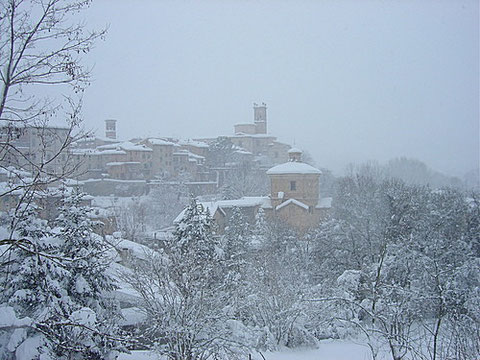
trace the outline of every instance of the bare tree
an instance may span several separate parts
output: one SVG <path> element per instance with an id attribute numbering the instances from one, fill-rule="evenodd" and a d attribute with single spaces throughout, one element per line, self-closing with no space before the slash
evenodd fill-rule
<path id="1" fill-rule="evenodd" d="M 268 194 L 268 179 L 263 170 L 256 169 L 248 164 L 243 164 L 235 169 L 230 170 L 225 177 L 222 189 L 222 194 L 225 199 L 237 199 L 246 196 L 259 196 Z"/>
<path id="2" fill-rule="evenodd" d="M 133 241 L 139 241 L 138 236 L 146 231 L 148 206 L 145 201 L 145 199 L 139 198 L 133 198 L 128 203 L 120 204 L 114 207 L 115 221 L 117 226 L 117 230 L 122 232 L 122 236 L 127 239 Z"/>
<path id="3" fill-rule="evenodd" d="M 49 223 L 38 217 L 36 202 L 40 199 L 39 193 L 48 194 L 46 186 L 71 174 L 77 168 L 69 162 L 68 148 L 81 132 L 81 94 L 89 82 L 89 69 L 81 63 L 82 56 L 91 49 L 95 40 L 104 35 L 105 31 L 87 31 L 85 24 L 76 20 L 79 12 L 89 6 L 91 0 L 5 0 L 0 2 L 0 172 L 9 174 L 9 182 L 0 189 L 0 201 L 9 200 L 9 224 L 0 224 L 2 231 L 0 259 L 2 266 L 0 273 L 3 309 L 10 309 L 12 319 L 28 316 L 31 320 L 22 330 L 20 339 L 16 329 L 1 328 L 1 338 L 8 341 L 11 334 L 16 340 L 8 348 L 9 353 L 22 346 L 28 348 L 36 358 L 42 353 L 54 353 L 71 351 L 78 357 L 87 348 L 86 353 L 96 352 L 88 341 L 83 341 L 82 349 L 72 344 L 68 329 L 82 337 L 87 333 L 104 346 L 112 334 L 101 333 L 92 327 L 95 310 L 82 311 L 91 305 L 74 303 L 66 296 L 81 292 L 86 294 L 91 287 L 86 283 L 70 292 L 67 282 L 69 275 L 77 276 L 84 259 L 94 259 L 90 253 L 83 257 L 78 255 L 88 247 L 78 244 L 92 235 L 90 227 L 80 230 L 79 226 L 87 223 L 88 219 L 76 216 L 61 224 Z M 59 246 L 63 242 L 72 246 L 68 253 Z M 97 352 L 101 357 L 113 349 L 107 345 L 107 349 Z M 101 284 L 101 276 L 94 276 L 94 283 Z M 68 216 L 74 216 L 75 204 L 68 212 Z M 64 334 L 69 341 L 57 342 Z M 35 284 L 36 289 L 26 290 L 29 284 Z M 90 306 L 100 310 L 98 301 Z M 97 237 L 96 242 L 103 247 L 102 239 Z M 66 235 L 73 235 L 72 231 L 79 235 L 68 239 Z M 32 281 L 32 274 L 38 275 L 37 280 Z M 52 240 L 55 235 L 58 239 L 53 246 Z M 22 298 L 18 294 L 33 294 Z M 98 290 L 98 298 L 105 296 Z M 88 316 L 92 321 L 83 321 Z M 57 351 L 56 344 L 63 348 Z"/>
<path id="4" fill-rule="evenodd" d="M 23 168 L 33 172 L 28 182 L 23 175 L 16 174 L 16 183 L 0 196 L 7 194 L 19 189 L 31 189 L 58 179 L 74 172 L 77 167 L 69 165 L 67 147 L 76 139 L 81 119 L 81 94 L 90 81 L 90 70 L 81 63 L 81 57 L 91 49 L 95 40 L 104 36 L 106 30 L 96 31 L 87 31 L 85 24 L 76 22 L 73 17 L 89 5 L 92 0 L 5 0 L 0 5 L 0 95 L 0 168 L 6 169 L 10 167 Z M 63 126 L 50 126 L 52 120 L 60 120 Z"/>

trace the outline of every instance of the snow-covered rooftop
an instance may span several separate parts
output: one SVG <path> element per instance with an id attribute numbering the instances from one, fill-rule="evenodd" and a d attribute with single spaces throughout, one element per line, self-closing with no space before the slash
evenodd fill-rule
<path id="1" fill-rule="evenodd" d="M 5 168 L 0 168 L 0 174 L 5 176 L 9 178 L 14 178 L 19 177 L 23 178 L 27 177 L 31 177 L 32 175 L 31 173 L 22 169 L 18 169 L 12 166 Z"/>
<path id="2" fill-rule="evenodd" d="M 67 178 L 65 179 L 63 179 L 62 182 L 64 184 L 67 186 L 76 186 L 83 185 L 84 183 L 84 182 L 77 179 L 73 179 Z"/>
<path id="3" fill-rule="evenodd" d="M 256 197 L 243 197 L 239 199 L 229 200 L 222 200 L 217 202 L 219 206 L 223 208 L 236 207 L 251 207 L 258 206 L 266 208 L 267 207 L 271 207 L 271 201 L 269 197 L 265 196 L 258 196 Z"/>
<path id="4" fill-rule="evenodd" d="M 270 197 L 266 196 L 259 196 L 257 197 L 243 197 L 240 199 L 215 201 L 199 202 L 203 207 L 205 211 L 208 210 L 209 214 L 212 215 L 218 210 L 224 213 L 223 209 L 235 207 L 252 207 L 259 206 L 262 208 L 271 208 L 271 201 Z M 184 217 L 185 209 L 175 218 L 174 223 L 178 222 Z"/>
<path id="5" fill-rule="evenodd" d="M 162 139 L 154 138 L 149 138 L 147 139 L 150 144 L 155 145 L 172 146 L 175 144 L 173 143 Z"/>
<path id="6" fill-rule="evenodd" d="M 204 142 L 199 141 L 197 140 L 188 139 L 184 140 L 179 140 L 179 144 L 181 145 L 188 146 L 192 146 L 200 148 L 209 148 L 209 145 Z"/>
<path id="7" fill-rule="evenodd" d="M 122 150 L 110 149 L 101 148 L 106 150 L 99 151 L 98 149 L 72 149 L 71 148 L 70 153 L 74 155 L 90 155 L 94 156 L 111 155 L 124 155 L 127 153 L 126 152 Z M 107 145 L 105 146 L 109 146 L 111 145 Z"/>
<path id="8" fill-rule="evenodd" d="M 276 207 L 276 210 L 279 210 L 284 207 L 290 204 L 293 204 L 305 209 L 306 210 L 310 209 L 309 208 L 309 206 L 295 199 L 290 199 L 280 204 Z"/>
<path id="9" fill-rule="evenodd" d="M 110 162 L 105 165 L 108 167 L 116 166 L 131 165 L 139 165 L 142 163 L 138 162 Z"/>
<path id="10" fill-rule="evenodd" d="M 240 132 L 239 132 L 234 135 L 230 135 L 226 137 L 234 138 L 247 137 L 261 138 L 272 139 L 276 140 L 276 137 L 271 135 L 263 134 L 247 134 Z"/>
<path id="11" fill-rule="evenodd" d="M 190 152 L 190 151 L 183 149 L 173 152 L 173 155 L 176 156 L 181 156 L 188 157 L 188 161 L 193 162 L 197 162 L 197 163 L 202 161 L 206 158 L 204 157 Z"/>
<path id="12" fill-rule="evenodd" d="M 99 152 L 98 151 L 97 155 L 126 155 L 126 152 L 122 150 L 107 150 Z"/>
<path id="13" fill-rule="evenodd" d="M 143 144 L 135 144 L 129 141 L 125 141 L 125 142 L 110 144 L 97 147 L 97 149 L 105 151 L 106 150 L 115 150 L 134 151 L 144 151 L 149 152 L 154 151 L 151 149 Z"/>
<path id="14" fill-rule="evenodd" d="M 266 173 L 268 175 L 291 174 L 321 174 L 320 170 L 312 166 L 302 162 L 291 161 L 291 162 L 284 163 L 273 167 L 269 169 Z"/>
<path id="15" fill-rule="evenodd" d="M 235 153 L 243 155 L 253 155 L 252 152 L 251 152 L 244 150 L 236 150 Z"/>
<path id="16" fill-rule="evenodd" d="M 184 149 L 176 151 L 171 155 L 178 156 L 188 156 L 189 154 L 190 153 L 186 150 L 182 150 Z"/>
<path id="17" fill-rule="evenodd" d="M 64 122 L 60 120 L 56 120 L 50 121 L 46 123 L 31 123 L 25 124 L 20 121 L 18 126 L 14 121 L 6 120 L 0 120 L 0 127 L 9 127 L 17 129 L 42 129 L 69 130 L 71 126 L 66 126 Z"/>
<path id="18" fill-rule="evenodd" d="M 293 147 L 287 152 L 291 154 L 296 153 L 302 153 L 302 150 L 299 149 L 295 147 Z"/>
<path id="19" fill-rule="evenodd" d="M 120 140 L 105 137 L 101 136 L 85 136 L 87 137 L 83 137 L 75 141 L 76 144 L 79 144 L 91 142 L 97 140 L 110 143 L 118 143 L 119 141 Z"/>

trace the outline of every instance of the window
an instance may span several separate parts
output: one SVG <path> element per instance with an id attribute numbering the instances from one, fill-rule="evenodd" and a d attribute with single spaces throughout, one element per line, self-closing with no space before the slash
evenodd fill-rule
<path id="1" fill-rule="evenodd" d="M 296 181 L 290 181 L 290 189 L 291 191 L 295 191 L 296 189 Z"/>

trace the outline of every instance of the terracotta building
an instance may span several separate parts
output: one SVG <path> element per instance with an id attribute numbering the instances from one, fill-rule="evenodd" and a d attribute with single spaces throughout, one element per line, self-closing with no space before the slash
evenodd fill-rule
<path id="1" fill-rule="evenodd" d="M 271 203 L 274 216 L 280 218 L 287 223 L 295 227 L 305 229 L 317 225 L 327 214 L 326 209 L 330 208 L 331 198 L 320 198 L 319 179 L 321 171 L 308 164 L 301 162 L 301 156 L 302 152 L 297 149 L 293 148 L 288 151 L 290 161 L 271 168 L 267 172 L 271 182 Z"/>
<path id="2" fill-rule="evenodd" d="M 234 125 L 234 135 L 228 135 L 220 137 L 228 139 L 245 155 L 249 154 L 255 162 L 257 162 L 262 168 L 266 168 L 275 164 L 279 164 L 288 161 L 288 152 L 290 145 L 278 141 L 275 136 L 267 134 L 268 130 L 267 123 L 267 107 L 265 103 L 260 104 L 262 105 L 254 104 L 253 111 L 253 123 L 243 123 Z M 200 141 L 208 143 L 214 143 L 219 138 L 197 139 Z"/>
<path id="3" fill-rule="evenodd" d="M 310 228 L 317 226 L 326 217 L 331 206 L 331 198 L 320 198 L 319 179 L 321 171 L 301 161 L 301 151 L 297 149 L 292 149 L 288 152 L 289 161 L 271 168 L 267 171 L 271 185 L 271 192 L 269 196 L 253 197 L 246 197 L 239 199 L 208 202 L 201 202 L 202 206 L 213 216 L 218 226 L 220 234 L 224 231 L 229 214 L 233 207 L 240 208 L 250 223 L 254 222 L 256 214 L 262 208 L 267 218 L 274 219 L 279 219 L 301 232 L 305 232 Z M 175 221 L 179 221 L 183 215 L 182 211 Z"/>
<path id="4" fill-rule="evenodd" d="M 152 149 L 152 167 L 151 172 L 152 178 L 170 178 L 174 174 L 174 170 L 173 155 L 175 148 L 175 144 L 172 142 L 157 138 L 149 138 L 142 141 L 141 143 Z"/>
<path id="5" fill-rule="evenodd" d="M 276 137 L 271 135 L 267 135 L 267 108 L 265 102 L 260 105 L 254 104 L 254 123 L 234 124 L 234 131 L 235 135 L 230 137 L 232 143 L 241 148 L 242 148 L 256 156 L 262 156 L 272 164 L 276 164 L 287 161 L 287 152 L 290 147 L 290 145 L 278 142 Z"/>

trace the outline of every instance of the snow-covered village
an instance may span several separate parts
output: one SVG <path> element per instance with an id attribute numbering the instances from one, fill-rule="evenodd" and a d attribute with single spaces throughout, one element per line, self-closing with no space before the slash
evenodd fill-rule
<path id="1" fill-rule="evenodd" d="M 0 360 L 101 359 L 140 360 L 480 360 L 480 137 L 479 4 L 477 0 L 443 1 L 254 1 L 2 0 L 0 10 Z"/>

